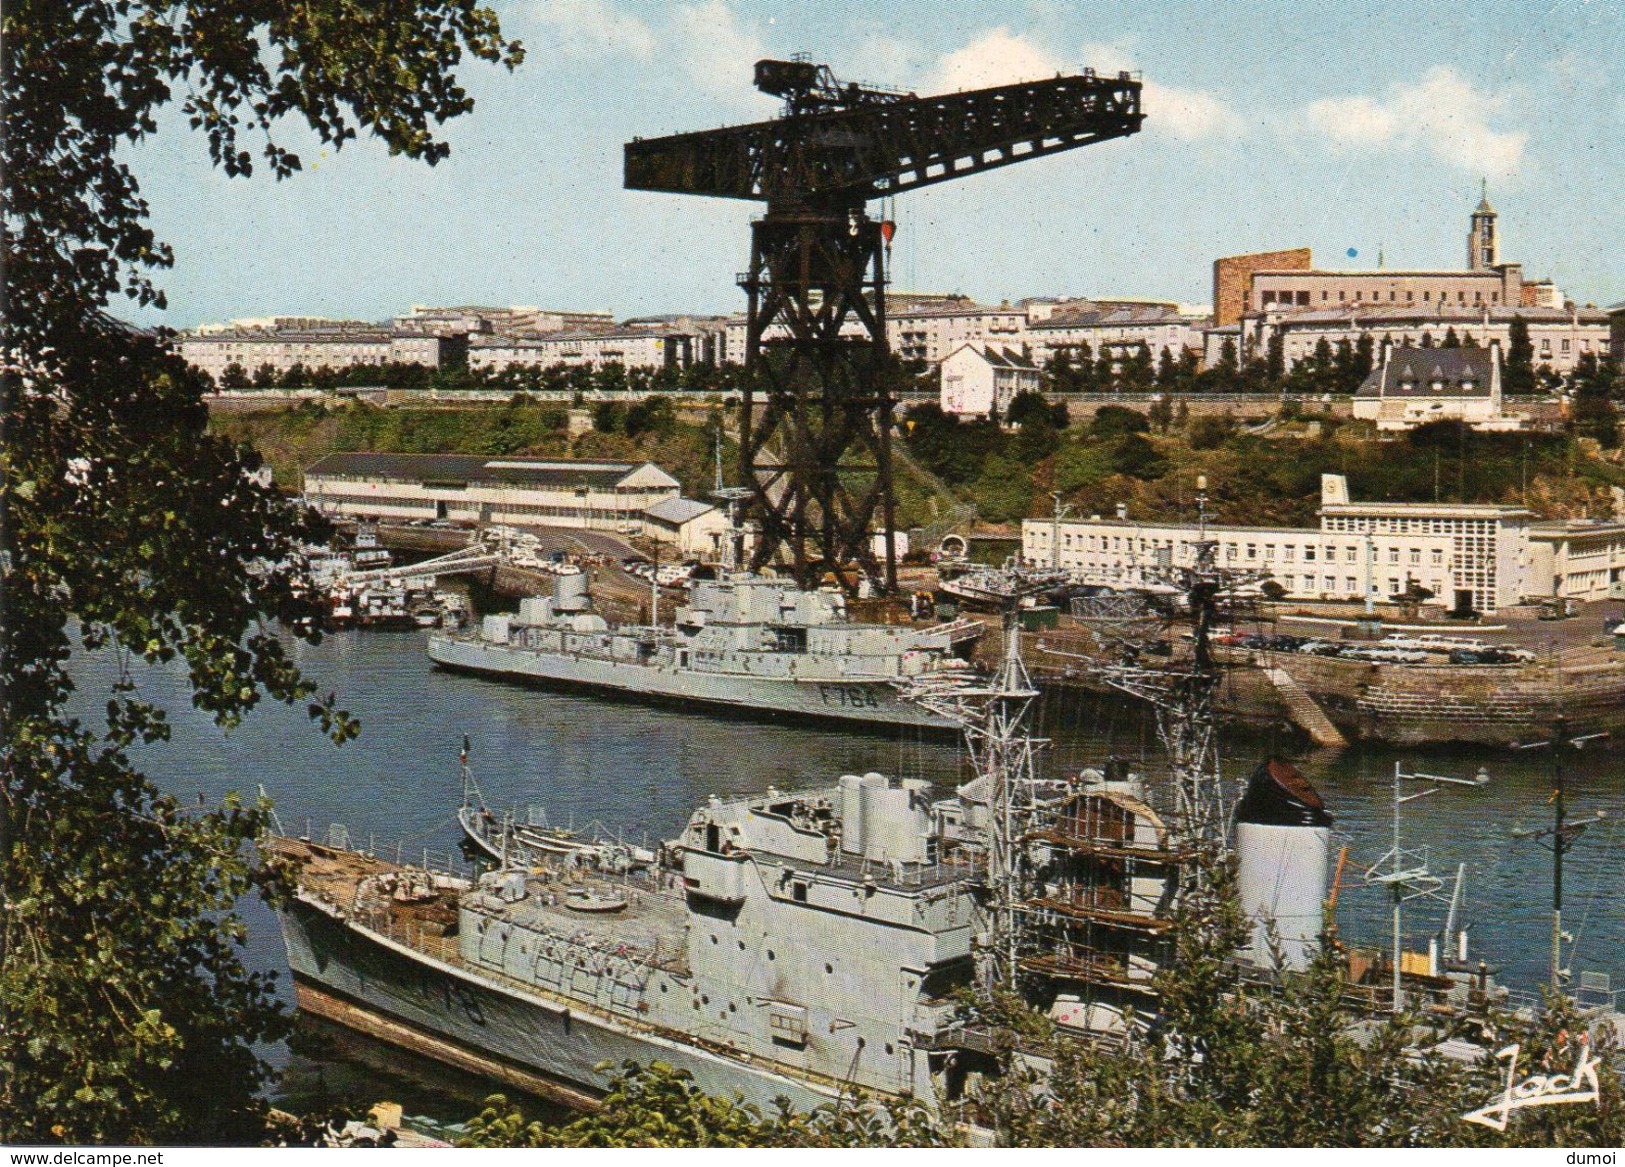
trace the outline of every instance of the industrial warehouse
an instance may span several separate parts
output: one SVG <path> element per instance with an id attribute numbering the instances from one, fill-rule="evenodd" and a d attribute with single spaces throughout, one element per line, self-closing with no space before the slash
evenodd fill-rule
<path id="1" fill-rule="evenodd" d="M 682 499 L 679 481 L 654 464 L 471 456 L 368 453 L 335 453 L 324 457 L 304 471 L 304 495 L 322 513 L 349 518 L 437 521 L 559 527 L 641 534 L 682 548 L 712 550 L 712 532 L 726 527 L 726 517 L 707 504 Z"/>

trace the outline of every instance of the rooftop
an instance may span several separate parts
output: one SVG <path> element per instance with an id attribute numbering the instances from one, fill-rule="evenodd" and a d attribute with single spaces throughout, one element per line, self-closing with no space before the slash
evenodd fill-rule
<path id="1" fill-rule="evenodd" d="M 1372 371 L 1358 389 L 1355 396 L 1428 398 L 1447 397 L 1489 397 L 1493 394 L 1496 350 L 1483 348 L 1432 348 L 1398 347 L 1390 350 L 1385 360 Z"/>
<path id="2" fill-rule="evenodd" d="M 888 300 L 888 317 L 893 320 L 909 317 L 951 317 L 955 316 L 1000 314 L 1025 317 L 1025 309 L 1007 305 L 995 306 L 983 305 L 970 300 L 956 301 L 930 301 L 899 306 Z"/>
<path id="3" fill-rule="evenodd" d="M 306 469 L 306 476 L 386 479 L 413 482 L 496 483 L 542 487 L 555 486 L 581 486 L 612 489 L 640 468 L 638 464 L 515 458 L 494 459 L 469 455 L 438 455 L 355 452 L 328 454 Z"/>
<path id="4" fill-rule="evenodd" d="M 1038 371 L 1038 367 L 1031 359 L 1020 352 L 1006 347 L 974 343 L 966 343 L 955 349 L 951 356 L 968 349 L 975 353 L 995 368 Z"/>
<path id="5" fill-rule="evenodd" d="M 1347 300 L 1334 305 L 1299 307 L 1273 305 L 1263 311 L 1248 311 L 1248 318 L 1270 317 L 1292 324 L 1328 323 L 1333 324 L 1394 322 L 1461 324 L 1509 323 L 1514 317 L 1521 317 L 1528 323 L 1566 323 L 1599 324 L 1607 322 L 1608 312 L 1601 309 L 1494 305 L 1365 303 Z"/>
<path id="6" fill-rule="evenodd" d="M 1081 301 L 1060 305 L 1050 317 L 1030 325 L 1034 331 L 1085 326 L 1110 326 L 1166 323 L 1177 324 L 1188 320 L 1172 302 Z"/>
<path id="7" fill-rule="evenodd" d="M 713 506 L 699 501 L 681 497 L 666 498 L 645 509 L 645 514 L 651 518 L 661 521 L 678 524 L 685 523 L 714 510 Z"/>

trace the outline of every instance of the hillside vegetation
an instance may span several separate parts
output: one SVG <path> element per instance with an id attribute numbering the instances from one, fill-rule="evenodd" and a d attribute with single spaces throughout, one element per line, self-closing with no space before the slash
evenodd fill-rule
<path id="1" fill-rule="evenodd" d="M 714 411 L 688 407 L 659 395 L 629 404 L 617 401 L 600 402 L 590 410 L 590 429 L 571 437 L 568 412 L 558 405 L 533 403 L 518 396 L 507 404 L 427 408 L 380 408 L 357 402 L 334 408 L 313 401 L 277 411 L 213 415 L 211 425 L 216 432 L 254 447 L 272 469 L 276 483 L 291 491 L 300 489 L 303 470 L 328 453 L 349 451 L 504 456 L 530 456 L 653 462 L 675 475 L 687 497 L 706 500 L 714 487 L 717 429 L 722 420 Z M 898 525 L 904 529 L 927 524 L 948 513 L 956 499 L 906 456 L 899 459 L 894 474 Z M 728 435 L 733 423 L 730 417 L 721 439 L 725 482 L 736 482 L 737 445 Z"/>
<path id="2" fill-rule="evenodd" d="M 911 408 L 905 445 L 916 460 L 976 507 L 984 522 L 1002 524 L 1053 513 L 1052 491 L 1077 515 L 1109 514 L 1126 503 L 1131 517 L 1144 520 L 1190 518 L 1197 475 L 1207 475 L 1211 519 L 1225 523 L 1315 525 L 1322 473 L 1345 473 L 1355 500 L 1411 502 L 1523 503 L 1544 518 L 1604 516 L 1614 513 L 1613 487 L 1625 486 L 1620 452 L 1581 432 L 1481 434 L 1453 422 L 1431 423 L 1402 436 L 1378 436 L 1371 424 L 1326 416 L 1301 416 L 1292 408 L 1266 426 L 1245 427 L 1226 416 L 1185 417 L 1176 402 L 1162 402 L 1148 414 L 1117 406 L 1103 407 L 1090 422 L 1067 426 L 1064 414 L 1052 407 L 1018 402 L 1011 407 L 1015 425 L 1000 426 L 987 419 L 955 420 L 930 404 Z"/>

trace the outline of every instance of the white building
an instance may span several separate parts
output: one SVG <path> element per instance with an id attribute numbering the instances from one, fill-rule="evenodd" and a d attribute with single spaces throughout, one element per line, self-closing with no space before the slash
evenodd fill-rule
<path id="1" fill-rule="evenodd" d="M 1142 346 L 1156 362 L 1165 348 L 1177 360 L 1186 348 L 1202 348 L 1202 330 L 1210 323 L 1209 318 L 1188 316 L 1176 303 L 1166 302 L 1114 300 L 1104 301 L 1083 300 L 1056 304 L 1044 318 L 1028 325 L 1027 335 L 1034 360 L 1042 366 L 1062 349 L 1076 354 L 1085 343 L 1096 361 L 1104 352 L 1119 361 Z"/>
<path id="2" fill-rule="evenodd" d="M 1210 525 L 1206 534 L 1217 543 L 1221 566 L 1266 574 L 1284 588 L 1288 599 L 1360 601 L 1370 588 L 1378 598 L 1397 598 L 1413 583 L 1431 591 L 1439 604 L 1491 612 L 1546 593 L 1551 581 L 1533 575 L 1530 513 L 1522 508 L 1493 505 L 1349 502 L 1345 476 L 1323 474 L 1319 528 Z M 1138 583 L 1159 565 L 1191 563 L 1198 534 L 1194 525 L 1178 522 L 1146 523 L 1096 517 L 1085 519 L 1027 519 L 1023 525 L 1023 555 L 1032 562 L 1063 567 L 1103 583 Z"/>
<path id="3" fill-rule="evenodd" d="M 720 561 L 726 552 L 723 543 L 729 530 L 728 516 L 720 508 L 698 501 L 680 497 L 670 497 L 645 509 L 642 527 L 645 536 L 657 542 L 672 546 L 684 557 Z"/>
<path id="4" fill-rule="evenodd" d="M 1225 336 L 1237 344 L 1238 359 L 1266 354 L 1273 337 L 1280 337 L 1285 367 L 1289 370 L 1314 353 L 1323 339 L 1334 352 L 1343 341 L 1355 347 L 1362 337 L 1370 337 L 1376 348 L 1387 342 L 1397 346 L 1420 346 L 1426 337 L 1437 348 L 1453 333 L 1459 343 L 1483 348 L 1498 342 L 1506 352 L 1513 320 L 1521 317 L 1529 332 L 1534 367 L 1547 366 L 1560 375 L 1571 372 L 1585 354 L 1593 353 L 1605 359 L 1611 350 L 1608 312 L 1599 309 L 1526 306 L 1517 308 L 1378 304 L 1325 307 L 1267 309 L 1244 316 L 1239 326 L 1207 330 L 1203 360 L 1206 367 L 1217 365 Z"/>
<path id="5" fill-rule="evenodd" d="M 309 370 L 389 363 L 421 364 L 437 369 L 449 354 L 450 338 L 422 334 L 402 334 L 389 327 L 355 322 L 341 322 L 289 328 L 279 320 L 274 327 L 235 327 L 182 334 L 176 341 L 180 357 L 220 382 L 229 367 L 236 365 L 250 377 L 265 366 L 282 375 L 297 365 Z"/>
<path id="6" fill-rule="evenodd" d="M 1625 589 L 1625 520 L 1569 520 L 1532 523 L 1530 533 L 1531 562 L 1530 575 L 1531 585 L 1536 591 L 1552 598 L 1574 598 L 1582 602 L 1621 597 L 1621 589 Z"/>
<path id="7" fill-rule="evenodd" d="M 474 456 L 367 453 L 335 453 L 322 458 L 304 472 L 304 494 L 309 504 L 326 513 L 354 517 L 394 519 L 442 519 L 521 526 L 557 526 L 607 530 L 642 529 L 646 512 L 657 504 L 680 497 L 679 481 L 651 463 L 640 464 Z"/>
<path id="8" fill-rule="evenodd" d="M 616 324 L 613 315 L 607 312 L 543 309 L 532 306 L 493 307 L 489 306 L 461 306 L 439 307 L 414 305 L 408 314 L 394 319 L 397 330 L 422 332 L 445 336 L 465 336 L 478 333 L 546 333 L 574 329 L 611 328 Z"/>
<path id="9" fill-rule="evenodd" d="M 1021 353 L 1009 349 L 977 344 L 964 344 L 941 362 L 940 371 L 940 404 L 944 412 L 956 416 L 994 416 L 1002 422 L 1013 398 L 1021 392 L 1038 392 L 1040 382 L 1039 369 Z"/>
<path id="10" fill-rule="evenodd" d="M 1501 348 L 1495 342 L 1488 348 L 1398 348 L 1384 344 L 1378 363 L 1357 391 L 1351 408 L 1354 417 L 1375 422 L 1379 431 L 1404 431 L 1436 420 L 1460 420 L 1479 430 L 1502 431 L 1519 429 L 1522 419 L 1502 413 Z"/>
<path id="11" fill-rule="evenodd" d="M 598 330 L 575 330 L 548 334 L 475 336 L 469 341 L 468 366 L 471 371 L 489 370 L 496 373 L 513 366 L 553 367 L 558 365 L 595 368 L 615 363 L 627 369 L 659 369 L 667 367 L 686 367 L 693 359 L 694 338 L 692 334 L 639 329 L 617 328 Z"/>
<path id="12" fill-rule="evenodd" d="M 1004 305 L 992 307 L 961 298 L 918 297 L 916 301 L 889 305 L 886 324 L 888 345 L 903 360 L 936 364 L 964 345 L 978 343 L 1021 348 L 1027 325 L 1026 309 Z"/>

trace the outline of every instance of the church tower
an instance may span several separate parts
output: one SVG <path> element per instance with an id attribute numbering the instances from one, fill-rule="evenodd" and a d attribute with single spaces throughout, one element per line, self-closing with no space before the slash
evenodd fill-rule
<path id="1" fill-rule="evenodd" d="M 1487 180 L 1483 180 L 1480 203 L 1472 215 L 1468 244 L 1468 269 L 1474 271 L 1489 271 L 1499 263 L 1496 229 L 1497 214 L 1487 199 Z"/>

